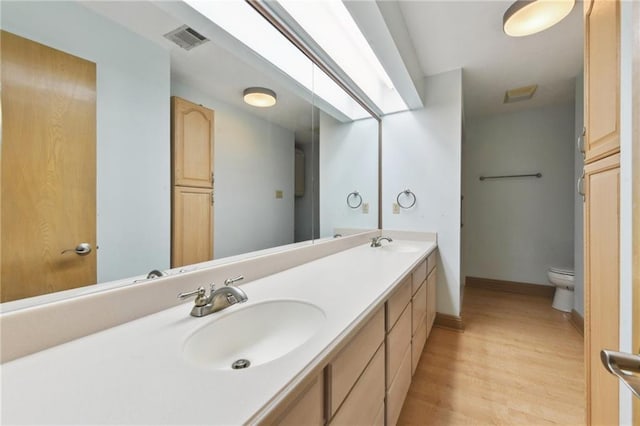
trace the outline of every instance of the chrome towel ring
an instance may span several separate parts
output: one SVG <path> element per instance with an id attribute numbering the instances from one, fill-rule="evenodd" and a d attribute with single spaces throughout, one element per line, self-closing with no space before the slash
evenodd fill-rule
<path id="1" fill-rule="evenodd" d="M 347 204 L 350 208 L 354 209 L 359 208 L 362 204 L 362 198 L 358 191 L 354 191 L 348 195 L 347 198 Z M 352 199 L 356 200 L 352 202 Z"/>
<path id="2" fill-rule="evenodd" d="M 409 189 L 405 189 L 405 190 L 400 192 L 397 197 L 396 201 L 397 201 L 398 206 L 404 209 L 408 209 L 414 206 L 417 200 L 415 194 Z M 403 194 L 406 197 L 410 197 L 414 200 L 408 205 L 403 205 L 400 200 L 400 198 Z"/>

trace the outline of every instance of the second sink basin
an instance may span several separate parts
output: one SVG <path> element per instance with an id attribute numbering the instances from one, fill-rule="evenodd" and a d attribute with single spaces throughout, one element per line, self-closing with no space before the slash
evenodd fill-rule
<path id="1" fill-rule="evenodd" d="M 404 253 L 411 253 L 416 252 L 420 250 L 420 248 L 416 246 L 408 244 L 391 242 L 393 243 L 385 245 L 382 246 L 382 249 L 386 251 L 390 251 Z"/>
<path id="2" fill-rule="evenodd" d="M 251 304 L 207 323 L 188 337 L 184 345 L 183 352 L 186 359 L 203 368 L 217 370 L 231 370 L 234 363 L 236 368 L 251 368 L 279 358 L 292 351 L 307 341 L 320 329 L 325 319 L 325 314 L 320 308 L 307 302 L 292 300 L 274 300 Z M 247 367 L 245 360 L 249 362 Z"/>

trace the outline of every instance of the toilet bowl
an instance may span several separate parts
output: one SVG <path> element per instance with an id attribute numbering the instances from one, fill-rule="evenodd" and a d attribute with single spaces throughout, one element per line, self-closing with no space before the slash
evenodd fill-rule
<path id="1" fill-rule="evenodd" d="M 574 272 L 572 268 L 551 267 L 547 273 L 549 281 L 556 287 L 552 307 L 563 312 L 571 312 L 574 305 Z"/>

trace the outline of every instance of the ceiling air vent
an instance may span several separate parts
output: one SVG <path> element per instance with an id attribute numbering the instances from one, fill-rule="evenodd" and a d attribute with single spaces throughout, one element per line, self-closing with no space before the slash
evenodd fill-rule
<path id="1" fill-rule="evenodd" d="M 208 41 L 208 39 L 193 29 L 187 26 L 188 25 L 184 25 L 164 35 L 164 37 L 173 42 L 182 48 L 188 51 L 195 47 Z"/>
<path id="2" fill-rule="evenodd" d="M 538 85 L 533 85 L 507 90 L 505 93 L 503 104 L 504 104 L 522 101 L 531 99 L 536 91 Z"/>

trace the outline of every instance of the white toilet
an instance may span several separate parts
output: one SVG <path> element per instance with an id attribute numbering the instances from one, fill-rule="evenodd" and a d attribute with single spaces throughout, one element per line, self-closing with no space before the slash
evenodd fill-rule
<path id="1" fill-rule="evenodd" d="M 574 306 L 574 272 L 572 268 L 558 267 L 551 267 L 547 273 L 549 281 L 556 287 L 552 307 L 563 312 L 571 312 Z"/>

